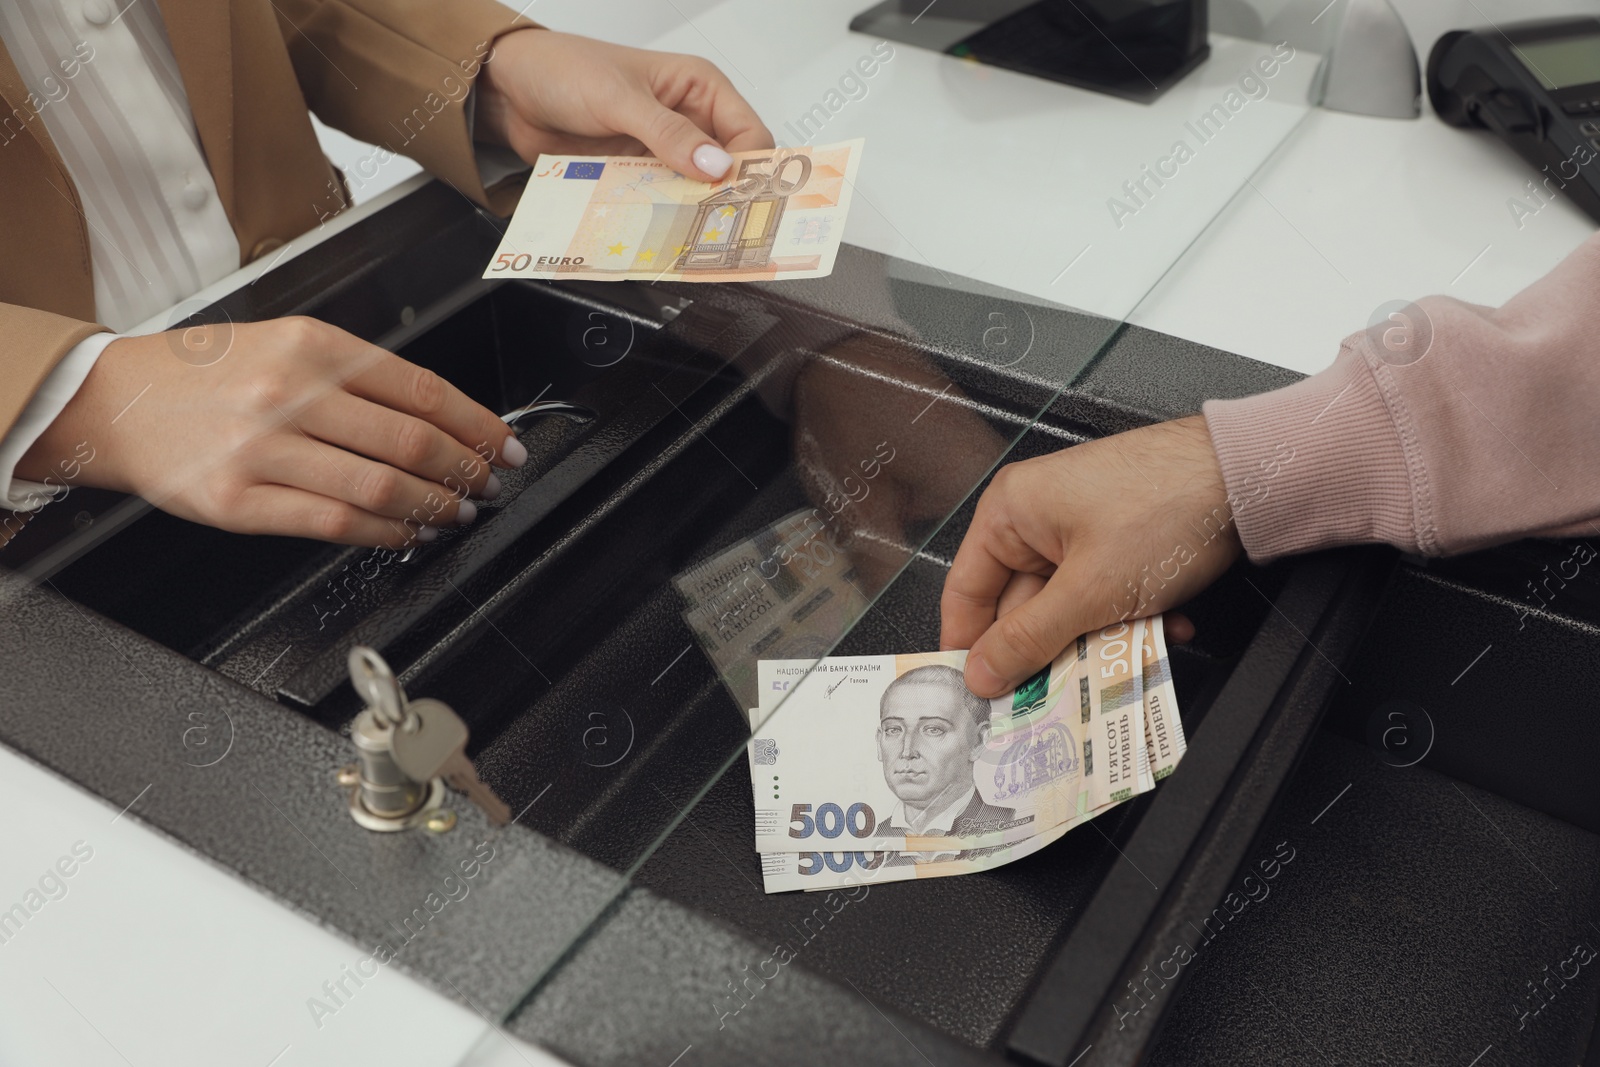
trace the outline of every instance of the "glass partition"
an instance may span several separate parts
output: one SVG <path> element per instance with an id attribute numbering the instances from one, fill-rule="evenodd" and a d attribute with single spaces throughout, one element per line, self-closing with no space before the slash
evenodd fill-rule
<path id="1" fill-rule="evenodd" d="M 661 830 L 634 853 L 626 873 L 636 882 L 660 848 L 677 839 L 721 874 L 685 887 L 679 870 L 643 884 L 719 917 L 741 913 L 742 933 L 757 941 L 812 914 L 818 900 L 796 894 L 723 909 L 722 893 L 759 897 L 762 866 L 751 847 L 752 826 L 728 827 L 732 812 L 754 821 L 747 711 L 769 724 L 787 714 L 784 695 L 755 691 L 757 660 L 936 650 L 939 591 L 978 487 L 998 465 L 1080 440 L 1069 413 L 1040 421 L 1105 350 L 1152 290 L 1285 145 L 1313 109 L 1326 5 L 1286 2 L 1239 21 L 1239 37 L 1213 35 L 1210 60 L 1153 105 L 1043 90 L 1029 78 L 896 45 L 887 59 L 870 38 L 777 40 L 740 21 L 746 5 L 725 4 L 669 40 L 671 48 L 748 58 L 751 71 L 774 70 L 779 50 L 803 53 L 802 70 L 764 79 L 752 93 L 767 116 L 804 116 L 855 61 L 876 54 L 875 72 L 822 123 L 793 121 L 773 129 L 796 142 L 863 136 L 868 142 L 852 211 L 850 254 L 827 282 L 755 286 L 769 313 L 812 311 L 839 331 L 833 339 L 793 350 L 779 380 L 792 382 L 786 465 L 780 483 L 762 485 L 671 579 L 679 613 L 692 635 L 646 684 L 691 674 L 717 679 L 709 717 L 695 720 L 692 743 L 655 734 L 663 765 L 633 769 L 659 797 L 629 812 Z M 562 1015 L 540 1004 L 573 996 L 559 972 L 542 976 L 516 1014 L 536 1034 Z M 924 944 L 895 943 L 907 966 L 931 965 L 948 947 L 932 937 Z M 613 952 L 602 925 L 566 966 L 583 971 L 592 955 Z M 723 1020 L 748 1000 L 740 958 L 727 968 L 733 984 Z M 708 1049 L 726 1037 L 714 1010 L 697 1031 Z M 724 438 L 718 452 L 730 462 L 741 453 Z M 674 771 L 692 761 L 694 788 Z M 944 137 L 952 125 L 963 132 L 959 147 Z M 902 1041 L 885 1019 L 884 1041 Z"/>
<path id="2" fill-rule="evenodd" d="M 829 0 L 783 16 L 756 0 L 726 0 L 656 42 L 721 64 L 787 145 L 866 138 L 845 249 L 829 279 L 746 285 L 483 282 L 479 277 L 499 230 L 441 186 L 430 186 L 211 306 L 198 319 L 217 324 L 309 312 L 435 369 L 509 419 L 531 457 L 473 523 L 401 553 L 221 532 L 102 491 L 76 490 L 23 529 L 1 558 L 8 604 L 42 614 L 69 602 L 87 657 L 125 661 L 130 713 L 153 716 L 150 739 L 105 755 L 115 781 L 154 780 L 152 795 L 178 797 L 159 823 L 293 903 L 448 984 L 495 1025 L 537 997 L 536 987 L 610 909 L 666 839 L 700 832 L 694 812 L 708 794 L 749 796 L 745 757 L 759 659 L 827 656 L 877 607 L 874 627 L 851 651 L 918 652 L 937 648 L 939 589 L 978 486 L 1006 460 L 1071 444 L 1089 431 L 1065 406 L 1039 422 L 1112 342 L 1140 301 L 1305 119 L 1319 52 L 1300 43 L 1213 35 L 1210 59 L 1151 104 L 1132 103 L 842 30 L 865 0 Z M 516 816 L 511 828 L 493 828 L 456 792 L 443 799 L 455 830 L 375 833 L 350 819 L 336 773 L 356 756 L 349 730 L 362 705 L 347 677 L 352 646 L 377 648 L 412 697 L 444 700 L 468 722 L 476 769 Z M 127 630 L 174 652 L 140 679 L 142 652 Z M 757 895 L 760 865 L 748 846 L 728 861 Z M 174 829 L 194 804 L 213 804 L 205 831 Z M 291 868 L 273 867 L 277 846 L 300 850 Z M 174 357 L 202 364 L 175 334 Z"/>

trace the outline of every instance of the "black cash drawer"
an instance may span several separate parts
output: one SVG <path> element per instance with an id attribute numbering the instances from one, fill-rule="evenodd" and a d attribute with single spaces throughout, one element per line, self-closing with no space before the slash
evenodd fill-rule
<path id="1" fill-rule="evenodd" d="M 683 623 L 669 577 L 806 503 L 778 379 L 855 344 L 955 385 L 952 402 L 1020 459 L 1195 407 L 1208 394 L 1269 389 L 1282 375 L 1259 365 L 1070 312 L 912 282 L 898 282 L 899 332 L 858 309 L 859 276 L 883 273 L 883 258 L 846 248 L 834 278 L 807 288 L 484 283 L 475 277 L 499 236 L 494 224 L 436 183 L 203 313 L 240 320 L 287 313 L 316 314 L 436 368 L 497 411 L 549 395 L 571 405 L 520 428 L 533 458 L 468 530 L 449 531 L 405 561 L 301 541 L 235 537 L 150 512 L 76 557 L 50 579 L 59 598 L 28 600 L 28 611 L 65 628 L 82 613 L 116 641 L 87 633 L 38 647 L 37 676 L 0 680 L 0 738 L 106 796 L 132 794 L 130 772 L 52 725 L 49 671 L 119 672 L 128 655 L 157 657 L 179 692 L 223 693 L 222 703 L 275 724 L 271 750 L 243 752 L 203 789 L 190 776 L 145 818 L 358 941 L 373 936 L 372 883 L 431 861 L 412 835 L 367 835 L 316 785 L 358 705 L 343 672 L 350 643 L 378 646 L 414 694 L 446 699 L 471 722 L 478 770 L 523 818 L 500 840 L 531 865 L 458 934 L 401 962 L 448 994 L 494 1005 L 508 1027 L 580 1063 L 669 1062 L 693 1044 L 697 1062 L 924 1062 L 1129 1063 L 1171 1047 L 1206 1055 L 1206 1026 L 1179 1005 L 1207 1002 L 1243 934 L 1170 973 L 1176 944 L 1217 928 L 1219 909 L 1274 850 L 1282 813 L 1303 807 L 1294 773 L 1333 703 L 1331 729 L 1349 733 L 1398 666 L 1383 653 L 1436 611 L 1436 577 L 1401 568 L 1388 550 L 1348 550 L 1262 569 L 1242 564 L 1187 609 L 1201 627 L 1197 642 L 1172 654 L 1190 750 L 1178 772 L 1157 789 L 1028 859 L 982 876 L 882 886 L 849 907 L 738 1025 L 725 1025 L 730 986 L 818 906 L 812 895 L 760 893 L 740 711 Z M 974 507 L 964 490 L 921 529 L 936 530 L 837 650 L 843 654 L 935 648 L 939 585 Z M 301 782 L 295 828 L 364 882 L 360 892 L 305 858 L 212 825 L 218 799 L 261 782 L 271 759 Z M 1552 781 L 1530 760 L 1474 770 L 1471 747 L 1440 746 L 1438 769 L 1585 828 L 1595 809 L 1576 772 Z M 1025 318 L 1045 357 L 1016 368 L 984 357 L 968 327 L 999 308 Z M 137 691 L 97 728 L 137 750 L 161 701 Z M 628 731 L 628 758 L 598 766 L 583 741 L 596 713 Z M 1552 675 L 1554 691 L 1593 667 L 1593 634 L 1575 632 Z M 867 380 L 888 411 L 921 398 Z M 23 571 L 51 551 L 18 538 Z M 537 921 L 510 900 L 519 895 L 550 911 Z M 1335 943 L 1317 949 L 1360 975 Z"/>
<path id="2" fill-rule="evenodd" d="M 1593 541 L 1528 541 L 1456 559 L 1401 565 L 1366 636 L 1346 664 L 1325 724 L 1266 832 L 1267 841 L 1287 841 L 1298 857 L 1265 897 L 1205 953 L 1150 1057 L 1152 1064 L 1190 1066 L 1317 1061 L 1319 1051 L 1339 1062 L 1497 1064 L 1596 1063 L 1600 986 L 1584 956 L 1600 947 L 1600 797 L 1593 766 L 1600 659 L 1600 582 L 1580 561 L 1592 558 Z"/>

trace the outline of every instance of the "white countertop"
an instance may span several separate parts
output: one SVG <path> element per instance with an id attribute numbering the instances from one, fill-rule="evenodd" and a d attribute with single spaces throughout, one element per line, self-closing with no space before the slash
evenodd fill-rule
<path id="1" fill-rule="evenodd" d="M 861 96 L 832 116 L 820 139 L 868 138 L 850 242 L 1050 300 L 1071 304 L 1299 371 L 1317 371 L 1381 303 L 1436 292 L 1497 304 L 1547 271 L 1595 229 L 1585 215 L 1560 201 L 1518 228 L 1506 207 L 1530 172 L 1490 136 L 1447 129 L 1430 114 L 1411 123 L 1305 110 L 1299 101 L 1316 59 L 1300 55 L 1134 217 L 1115 227 L 1105 202 L 1145 164 L 1153 164 L 1265 46 L 1218 37 L 1212 60 L 1154 106 L 1144 107 L 899 46 Z M 139 823 L 12 753 L 0 748 L 0 808 L 11 815 L 0 859 L 0 908 L 17 901 L 78 840 L 95 853 L 0 951 L 0 1063 L 277 1065 L 554 1063 L 535 1049 L 509 1043 L 473 1013 L 397 972 L 383 974 L 318 1029 L 305 1004 L 325 979 L 363 952 Z M 768 0 L 541 0 L 528 12 L 546 25 L 627 43 L 703 54 L 725 68 L 779 135 L 875 43 L 844 28 L 868 0 L 814 0 L 776 10 Z M 1396 0 L 1423 57 L 1441 31 L 1490 21 L 1593 10 L 1588 0 Z M 352 215 L 290 245 L 292 255 L 421 183 L 413 164 L 398 159 L 356 190 L 361 204 Z M 366 146 L 325 130 L 329 155 L 347 166 L 368 153 Z M 252 266 L 198 296 L 204 302 L 257 277 L 271 262 Z"/>
<path id="2" fill-rule="evenodd" d="M 818 141 L 864 136 L 867 142 L 848 239 L 854 244 L 1038 297 L 1116 318 L 1308 374 L 1329 364 L 1342 337 L 1364 327 L 1380 305 L 1438 292 L 1496 305 L 1540 277 L 1595 230 L 1593 221 L 1562 199 L 1519 226 L 1506 206 L 1532 172 L 1492 135 L 1444 127 L 1426 104 L 1418 121 L 1385 120 L 1306 108 L 1305 90 L 1319 57 L 1300 53 L 1218 135 L 1202 145 L 1189 128 L 1270 45 L 1214 35 L 1212 59 L 1153 106 L 1135 104 L 903 46 L 816 135 Z M 782 140 L 796 141 L 793 126 L 876 41 L 844 29 L 866 0 L 816 0 L 782 11 L 782 34 L 774 34 L 769 0 L 674 0 L 673 4 L 542 0 L 529 13 L 551 27 L 649 47 L 700 54 L 720 65 Z M 1593 12 L 1593 0 L 1396 0 L 1423 64 L 1435 38 L 1448 29 L 1539 16 Z M 1170 152 L 1178 137 L 1190 143 L 1196 157 L 1117 227 L 1106 202 Z M 410 161 L 397 160 L 359 193 L 366 198 L 417 171 Z M 330 131 L 328 147 L 336 162 L 354 162 L 368 149 Z M 1268 19 L 1287 0 L 1258 0 Z"/>
<path id="3" fill-rule="evenodd" d="M 1473 303 L 1499 305 L 1550 270 L 1595 231 L 1595 223 L 1566 199 L 1553 201 L 1519 227 L 1507 204 L 1533 173 L 1509 148 L 1486 134 L 1471 134 L 1445 126 L 1430 110 L 1418 121 L 1405 122 L 1367 118 L 1327 111 L 1316 111 L 1132 315 L 1130 322 L 1309 374 L 1330 364 L 1343 337 L 1368 326 L 1371 315 L 1384 304 L 1441 292 Z"/>
<path id="4" fill-rule="evenodd" d="M 295 1067 L 361 1064 L 482 1067 L 556 1067 L 560 1061 L 491 1029 L 485 1019 L 389 966 L 368 979 L 328 1015 L 310 1010 L 311 997 L 329 1003 L 322 987 L 371 953 L 309 921 L 138 821 L 136 796 L 109 801 L 93 796 L 0 746 L 0 810 L 7 814 L 0 855 L 0 921 L 20 906 L 25 916 L 0 927 L 0 1064 L 85 1067 Z"/>

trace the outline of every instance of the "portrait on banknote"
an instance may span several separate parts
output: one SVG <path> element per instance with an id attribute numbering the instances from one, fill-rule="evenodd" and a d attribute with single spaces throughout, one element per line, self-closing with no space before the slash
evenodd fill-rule
<path id="1" fill-rule="evenodd" d="M 967 833 L 998 828 L 1014 819 L 1015 810 L 986 804 L 974 783 L 973 767 L 984 753 L 990 736 L 990 702 L 973 695 L 964 684 L 962 672 L 951 665 L 929 664 L 904 672 L 885 689 L 880 699 L 877 744 L 885 782 L 898 801 L 881 827 L 883 832 L 930 836 Z"/>

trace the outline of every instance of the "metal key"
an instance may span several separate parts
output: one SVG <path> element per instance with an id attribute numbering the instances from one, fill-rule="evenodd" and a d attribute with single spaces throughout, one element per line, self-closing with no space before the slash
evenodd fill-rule
<path id="1" fill-rule="evenodd" d="M 353 686 L 373 710 L 381 724 L 393 727 L 406 722 L 408 701 L 400 684 L 383 658 L 374 649 L 358 645 L 350 650 L 347 660 Z"/>
<path id="2" fill-rule="evenodd" d="M 395 764 L 409 777 L 423 783 L 439 776 L 483 810 L 493 824 L 501 827 L 510 821 L 510 809 L 478 776 L 465 751 L 469 733 L 467 726 L 449 706 L 433 698 L 407 702 L 407 721 L 393 729 L 392 754 Z"/>

